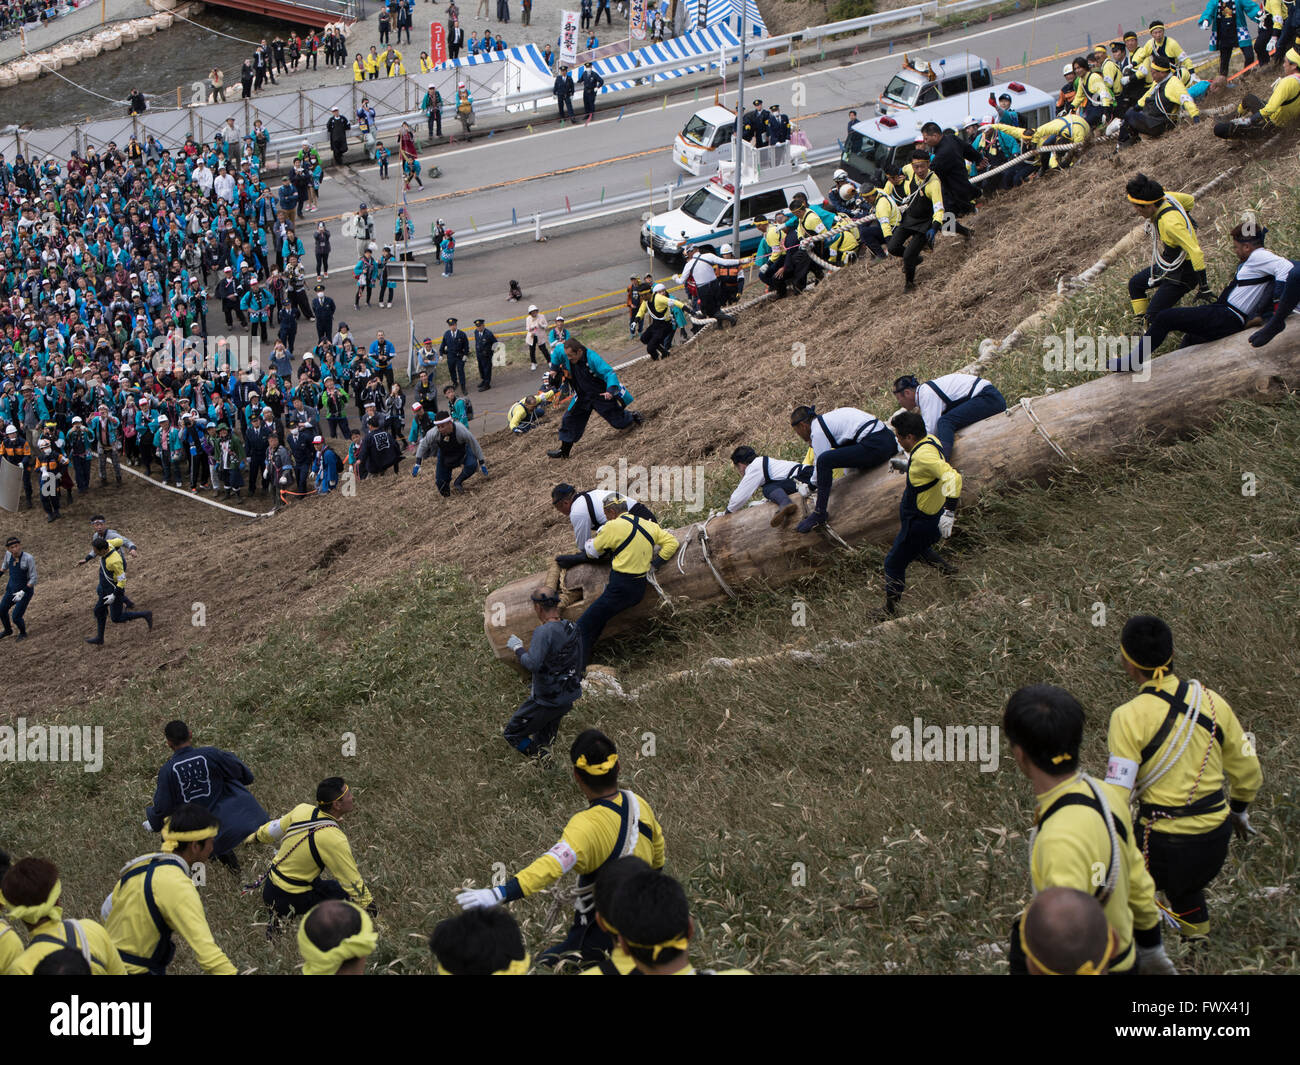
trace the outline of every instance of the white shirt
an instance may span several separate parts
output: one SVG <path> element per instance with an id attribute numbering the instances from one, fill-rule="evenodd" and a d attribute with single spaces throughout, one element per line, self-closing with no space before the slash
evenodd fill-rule
<path id="1" fill-rule="evenodd" d="M 697 286 L 703 286 L 715 280 L 717 276 L 714 267 L 718 265 L 729 266 L 740 266 L 740 260 L 724 258 L 707 252 L 698 254 L 688 261 L 680 277 L 683 282 L 688 278 L 693 279 Z"/>
<path id="2" fill-rule="evenodd" d="M 800 463 L 764 456 L 757 456 L 749 464 L 737 487 L 731 496 L 725 512 L 732 513 L 744 507 L 756 492 L 766 484 L 764 469 L 765 463 L 767 467 L 767 479 L 775 481 L 793 478 L 795 472 L 802 468 Z"/>
<path id="3" fill-rule="evenodd" d="M 882 430 L 889 431 L 883 424 L 871 414 L 856 408 L 844 407 L 813 417 L 811 425 L 811 444 L 815 458 L 829 450 L 863 440 L 868 434 Z M 834 437 L 834 441 L 828 440 L 819 421 L 819 416 Z"/>
<path id="4" fill-rule="evenodd" d="M 991 386 L 987 380 L 969 374 L 955 373 L 933 379 L 933 384 L 954 404 Z M 939 420 L 949 407 L 930 385 L 928 381 L 923 383 L 916 389 L 916 401 L 925 424 L 927 433 L 934 433 Z"/>
<path id="5" fill-rule="evenodd" d="M 590 541 L 597 529 L 605 524 L 604 503 L 607 498 L 618 493 L 606 490 L 593 490 L 575 495 L 569 514 L 575 537 L 575 544 L 580 550 L 584 550 L 593 558 L 599 557 L 599 553 L 593 550 Z M 633 497 L 624 495 L 629 510 L 638 503 Z M 585 497 L 590 499 L 593 508 L 589 511 Z M 593 525 L 591 512 L 594 511 L 595 520 Z"/>
<path id="6" fill-rule="evenodd" d="M 1238 267 L 1233 284 L 1228 288 L 1225 302 L 1247 320 L 1259 314 L 1271 314 L 1270 304 L 1273 292 L 1273 282 L 1261 279 L 1270 278 L 1283 283 L 1295 265 L 1289 260 L 1261 247 L 1254 250 Z"/>
<path id="7" fill-rule="evenodd" d="M 235 179 L 227 173 L 217 177 L 213 182 L 213 189 L 218 197 L 232 204 L 235 202 L 235 192 L 236 184 Z"/>
<path id="8" fill-rule="evenodd" d="M 210 192 L 213 186 L 213 172 L 205 165 L 200 165 L 193 170 L 192 177 L 193 179 L 205 193 Z"/>

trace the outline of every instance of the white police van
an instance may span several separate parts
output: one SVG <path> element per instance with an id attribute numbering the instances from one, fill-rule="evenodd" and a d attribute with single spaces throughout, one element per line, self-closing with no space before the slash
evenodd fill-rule
<path id="1" fill-rule="evenodd" d="M 703 186 L 690 193 L 678 208 L 651 217 L 643 224 L 640 235 L 641 247 L 671 263 L 682 263 L 688 246 L 709 244 L 715 247 L 732 242 L 733 207 L 735 203 L 734 166 L 729 145 L 718 163 L 720 171 Z M 810 203 L 820 203 L 824 197 L 810 175 L 810 167 L 797 149 L 792 154 L 790 143 L 759 148 L 742 144 L 742 172 L 740 246 L 733 251 L 742 255 L 758 246 L 761 235 L 753 223 L 756 219 L 769 218 L 779 210 L 787 209 L 796 193 L 804 193 Z"/>
<path id="2" fill-rule="evenodd" d="M 970 116 L 978 120 L 992 115 L 996 109 L 988 100 L 1004 93 L 1012 98 L 1011 109 L 1016 111 L 1022 128 L 1035 128 L 1054 117 L 1055 99 L 1038 89 L 1016 82 L 988 86 L 987 90 L 933 103 L 911 110 L 902 110 L 856 123 L 847 135 L 841 155 L 841 165 L 854 180 L 871 187 L 883 186 L 885 169 L 891 165 L 901 166 L 909 162 L 912 150 L 921 139 L 921 128 L 926 122 L 935 121 L 941 128 L 959 131 Z"/>
<path id="3" fill-rule="evenodd" d="M 713 105 L 702 109 L 691 115 L 681 132 L 676 135 L 673 146 L 673 159 L 675 164 L 687 172 L 697 176 L 716 169 L 718 149 L 734 140 L 736 115 L 734 111 L 723 106 Z"/>
<path id="4" fill-rule="evenodd" d="M 978 91 L 992 84 L 992 73 L 983 59 L 967 51 L 930 59 L 913 59 L 905 54 L 903 68 L 889 81 L 876 106 L 877 114 L 884 115 L 903 109 L 920 107 L 943 99 Z"/>

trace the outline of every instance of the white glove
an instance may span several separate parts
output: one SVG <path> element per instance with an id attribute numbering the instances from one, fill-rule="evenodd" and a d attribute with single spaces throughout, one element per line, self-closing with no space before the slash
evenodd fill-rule
<path id="1" fill-rule="evenodd" d="M 22 601 L 25 596 L 25 591 L 21 590 L 15 592 L 12 598 L 12 603 L 16 605 Z"/>
<path id="2" fill-rule="evenodd" d="M 1232 824 L 1235 835 L 1242 840 L 1254 835 L 1258 835 L 1258 831 L 1251 825 L 1248 810 L 1237 812 L 1233 811 L 1229 813 L 1228 820 Z"/>
<path id="3" fill-rule="evenodd" d="M 906 473 L 909 463 L 908 456 L 896 455 L 889 460 L 889 465 L 892 470 L 901 473 Z"/>
<path id="4" fill-rule="evenodd" d="M 152 832 L 154 831 L 149 820 L 145 819 L 142 823 L 143 828 L 147 831 Z"/>
<path id="5" fill-rule="evenodd" d="M 940 516 L 938 526 L 942 538 L 946 539 L 951 536 L 955 522 L 955 513 L 950 510 L 944 510 Z"/>
<path id="6" fill-rule="evenodd" d="M 1210 27 L 1210 24 L 1208 20 L 1204 20 L 1199 23 L 1200 29 L 1209 31 Z"/>
<path id="7" fill-rule="evenodd" d="M 811 489 L 809 485 L 801 481 L 796 483 L 796 489 L 798 494 L 802 497 L 808 497 L 811 493 Z"/>
<path id="8" fill-rule="evenodd" d="M 523 646 L 523 642 L 517 635 L 511 634 L 507 640 L 506 645 L 511 652 L 521 650 Z"/>
<path id="9" fill-rule="evenodd" d="M 499 905 L 503 900 L 504 893 L 502 888 L 488 888 L 467 890 L 458 894 L 456 900 L 463 910 L 488 909 Z"/>
<path id="10" fill-rule="evenodd" d="M 102 601 L 104 605 L 110 605 L 114 602 L 115 598 L 115 594 L 111 594 L 104 596 Z"/>
<path id="11" fill-rule="evenodd" d="M 1178 975 L 1177 970 L 1165 950 L 1163 943 L 1146 948 L 1138 946 L 1137 951 L 1137 970 L 1140 975 Z"/>

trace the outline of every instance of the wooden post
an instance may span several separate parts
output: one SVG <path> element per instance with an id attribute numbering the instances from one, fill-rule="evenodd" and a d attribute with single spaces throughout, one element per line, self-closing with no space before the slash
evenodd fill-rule
<path id="1" fill-rule="evenodd" d="M 987 488 L 1014 482 L 1047 480 L 1054 472 L 1161 437 L 1175 436 L 1204 426 L 1223 404 L 1241 397 L 1259 397 L 1281 384 L 1294 388 L 1300 381 L 1300 328 L 1292 327 L 1261 349 L 1249 346 L 1250 329 L 1221 341 L 1184 349 L 1152 360 L 1149 381 L 1114 373 L 1031 401 L 1032 412 L 1021 404 L 960 432 L 953 461 L 963 475 L 963 504 L 974 503 Z M 784 528 L 770 528 L 771 507 L 762 505 L 708 522 L 708 556 L 728 585 L 738 589 L 748 584 L 781 585 L 812 572 L 839 549 L 820 533 L 798 535 L 792 522 Z M 887 544 L 896 534 L 903 479 L 886 467 L 863 473 L 851 473 L 836 481 L 829 502 L 830 527 L 850 545 Z M 529 595 L 546 581 L 541 573 L 517 579 L 489 594 L 484 602 L 484 630 L 493 652 L 504 661 L 515 662 L 504 643 L 513 632 L 526 639 L 536 622 Z M 656 575 L 667 596 L 703 603 L 727 597 L 701 553 L 698 524 L 673 531 L 680 543 L 690 541 L 681 570 L 674 559 Z M 565 588 L 579 600 L 563 609 L 563 616 L 575 620 L 604 589 L 609 567 L 583 564 L 568 571 Z M 640 627 L 659 609 L 660 598 L 651 590 L 637 607 L 613 618 L 603 631 L 609 636 Z M 571 550 L 571 543 L 555 543 L 556 552 Z"/>

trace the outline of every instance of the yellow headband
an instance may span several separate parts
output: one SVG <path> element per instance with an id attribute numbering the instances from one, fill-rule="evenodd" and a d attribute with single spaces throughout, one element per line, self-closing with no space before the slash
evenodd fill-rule
<path id="1" fill-rule="evenodd" d="M 1104 975 L 1109 964 L 1115 955 L 1118 944 L 1114 930 L 1108 926 L 1108 933 L 1106 949 L 1101 959 L 1095 962 L 1090 959 L 1084 962 L 1072 975 Z M 1065 975 L 1052 970 L 1033 954 L 1029 947 L 1026 932 L 1028 909 L 1020 921 L 1019 934 L 1020 945 L 1027 959 L 1035 964 L 1043 975 Z"/>
<path id="2" fill-rule="evenodd" d="M 321 808 L 332 804 L 347 795 L 350 789 L 348 785 L 345 783 L 340 794 L 333 799 L 326 801 L 318 801 L 317 806 Z"/>
<path id="3" fill-rule="evenodd" d="M 526 975 L 531 965 L 531 955 L 526 952 L 523 958 L 512 960 L 506 968 L 494 971 L 491 975 Z M 448 976 L 455 975 L 445 968 L 439 961 L 436 965 L 436 974 L 442 976 Z"/>
<path id="4" fill-rule="evenodd" d="M 590 764 L 585 755 L 579 757 L 575 764 L 577 768 L 593 776 L 605 775 L 614 768 L 618 760 L 618 756 L 616 752 L 599 764 Z"/>
<path id="5" fill-rule="evenodd" d="M 366 957 L 373 952 L 377 944 L 377 936 L 370 915 L 353 903 L 348 904 L 361 915 L 361 930 L 328 950 L 323 950 L 310 941 L 306 933 L 307 917 L 300 922 L 298 933 L 298 949 L 304 961 L 303 975 L 335 975 L 340 967 L 349 960 Z"/>
<path id="6" fill-rule="evenodd" d="M 1300 66 L 1300 49 L 1294 48 L 1290 48 L 1285 54 L 1286 59 L 1295 65 Z"/>
<path id="7" fill-rule="evenodd" d="M 1124 660 L 1138 669 L 1152 671 L 1152 680 L 1159 680 L 1164 676 L 1172 662 L 1172 654 L 1162 665 L 1155 667 L 1151 667 L 1143 665 L 1134 660 L 1128 653 L 1126 649 L 1121 644 L 1121 654 Z"/>
<path id="8" fill-rule="evenodd" d="M 689 940 L 684 934 L 659 944 L 644 944 L 634 943 L 625 939 L 624 941 L 628 947 L 643 950 L 651 950 L 652 961 L 657 961 L 661 952 L 670 949 L 685 951 L 689 948 Z"/>
<path id="9" fill-rule="evenodd" d="M 217 836 L 219 832 L 219 826 L 214 825 L 206 828 L 191 831 L 179 832 L 171 829 L 170 818 L 165 818 L 161 834 L 164 841 L 161 849 L 165 852 L 175 852 L 178 848 L 178 844 L 199 841 Z"/>
<path id="10" fill-rule="evenodd" d="M 57 905 L 62 889 L 61 881 L 56 881 L 48 896 L 43 902 L 33 905 L 14 905 L 6 900 L 5 905 L 9 915 L 30 925 L 36 925 L 47 919 L 58 921 L 62 919 L 62 908 Z"/>
<path id="11" fill-rule="evenodd" d="M 1072 756 L 1068 753 L 1063 753 L 1053 757 L 1051 760 L 1053 765 L 1057 765 L 1063 762 L 1072 760 Z"/>
<path id="12" fill-rule="evenodd" d="M 1136 198 L 1130 194 L 1127 197 L 1130 202 L 1139 205 L 1153 205 L 1159 202 L 1158 198 L 1149 200 Z"/>

